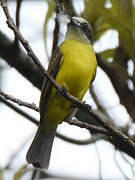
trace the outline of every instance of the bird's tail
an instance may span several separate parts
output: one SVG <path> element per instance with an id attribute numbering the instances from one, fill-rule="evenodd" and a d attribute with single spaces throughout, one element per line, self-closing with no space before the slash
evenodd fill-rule
<path id="1" fill-rule="evenodd" d="M 43 168 L 47 169 L 49 165 L 51 152 L 53 143 L 54 137 L 56 133 L 56 131 L 52 132 L 48 135 L 45 135 L 45 134 L 41 127 L 39 127 L 34 139 L 27 153 L 26 157 L 27 161 L 29 164 L 33 164 L 35 167 L 45 169 Z"/>

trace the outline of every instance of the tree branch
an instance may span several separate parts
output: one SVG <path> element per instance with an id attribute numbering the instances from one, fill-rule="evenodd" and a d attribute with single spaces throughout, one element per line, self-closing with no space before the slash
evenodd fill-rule
<path id="1" fill-rule="evenodd" d="M 16 8 L 16 25 L 18 28 L 19 30 L 20 22 L 20 11 L 22 0 L 16 0 L 16 5 L 17 3 Z M 18 47 L 19 44 L 17 43 L 19 43 L 17 35 L 16 37 L 15 35 L 14 44 L 16 47 L 17 49 Z"/>
<path id="2" fill-rule="evenodd" d="M 103 128 L 97 127 L 93 125 L 91 125 L 85 122 L 78 121 L 77 119 L 73 119 L 69 122 L 67 122 L 71 125 L 74 125 L 80 127 L 80 128 L 84 128 L 88 130 L 92 133 L 99 133 L 104 134 L 108 136 L 110 136 L 111 135 L 109 131 Z"/>
<path id="3" fill-rule="evenodd" d="M 0 95 L 4 96 L 6 99 L 18 104 L 19 106 L 23 106 L 29 108 L 38 112 L 39 112 L 38 106 L 37 108 L 36 106 L 33 102 L 32 104 L 22 101 L 21 100 L 14 97 L 5 93 L 0 89 Z"/>
<path id="4" fill-rule="evenodd" d="M 16 107 L 16 106 L 9 102 L 7 100 L 0 96 L 0 102 L 4 103 L 4 104 L 13 110 L 17 113 L 24 117 L 36 125 L 39 125 L 39 121 L 38 121 L 34 118 L 22 110 Z"/>

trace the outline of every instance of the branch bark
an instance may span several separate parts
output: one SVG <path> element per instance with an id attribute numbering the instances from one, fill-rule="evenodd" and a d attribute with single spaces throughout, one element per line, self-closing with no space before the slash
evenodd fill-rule
<path id="1" fill-rule="evenodd" d="M 18 104 L 18 105 L 26 107 L 34 110 L 38 112 L 39 112 L 38 106 L 37 108 L 36 105 L 33 103 L 31 104 L 23 101 L 12 96 L 5 93 L 0 89 L 0 95 L 1 95 L 6 98 L 6 99 Z"/>

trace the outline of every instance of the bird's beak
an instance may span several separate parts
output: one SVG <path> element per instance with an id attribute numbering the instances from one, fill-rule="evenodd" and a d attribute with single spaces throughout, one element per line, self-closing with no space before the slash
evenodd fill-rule
<path id="1" fill-rule="evenodd" d="M 73 17 L 72 17 L 70 21 L 71 24 L 73 25 L 80 26 L 80 22 L 78 21 Z"/>

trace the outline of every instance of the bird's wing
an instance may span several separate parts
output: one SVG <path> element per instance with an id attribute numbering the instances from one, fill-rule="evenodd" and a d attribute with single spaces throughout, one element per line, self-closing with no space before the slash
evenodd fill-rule
<path id="1" fill-rule="evenodd" d="M 58 71 L 60 67 L 63 57 L 63 54 L 61 52 L 59 46 L 54 52 L 51 58 L 48 68 L 47 72 L 55 79 Z M 43 83 L 41 91 L 40 103 L 39 107 L 40 105 L 40 118 L 41 120 L 43 116 L 44 117 L 45 110 L 46 104 L 48 101 L 49 96 L 52 88 L 51 82 L 45 78 Z"/>

